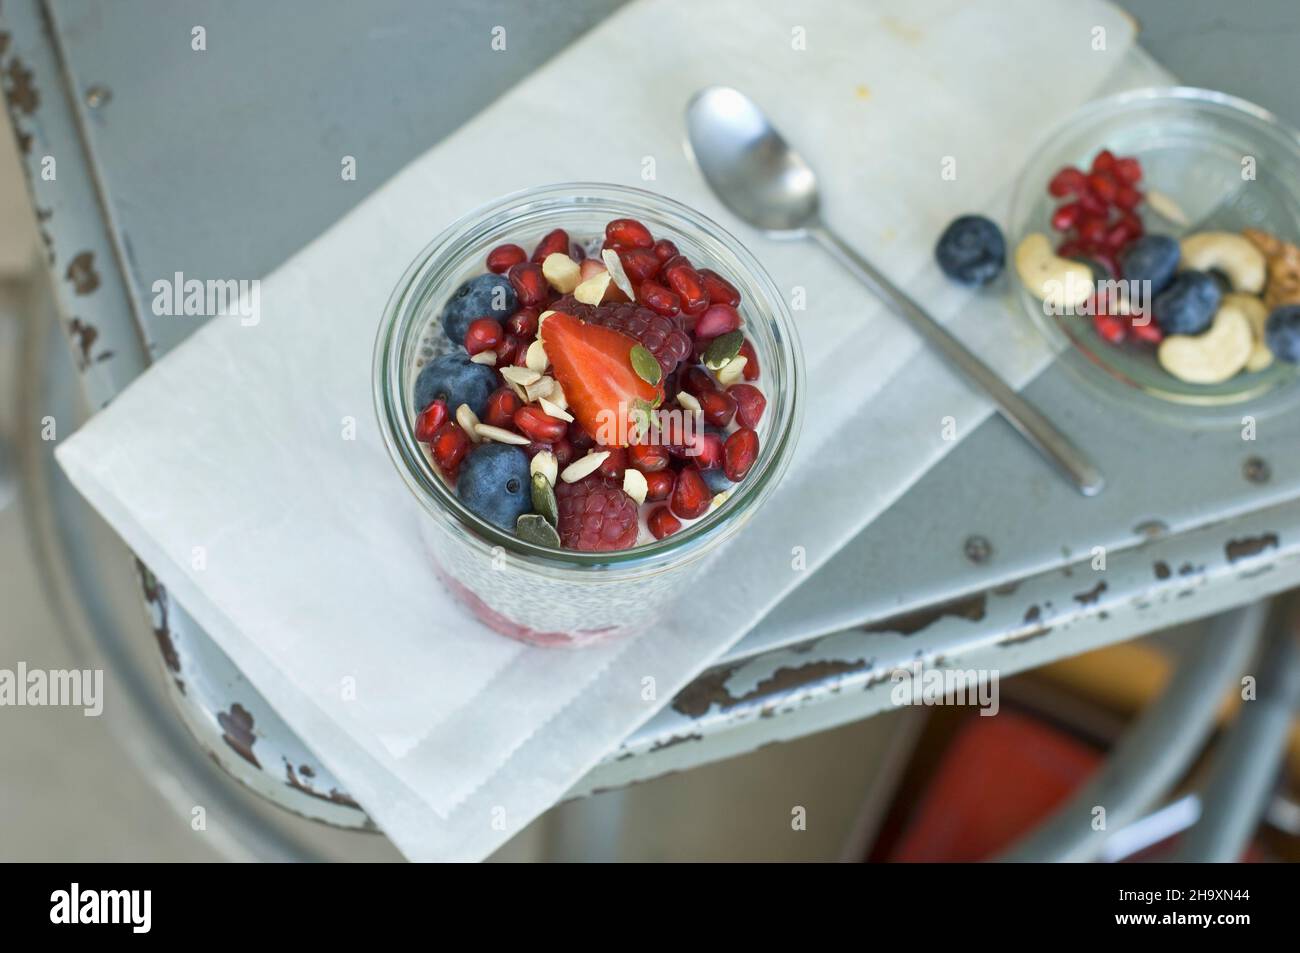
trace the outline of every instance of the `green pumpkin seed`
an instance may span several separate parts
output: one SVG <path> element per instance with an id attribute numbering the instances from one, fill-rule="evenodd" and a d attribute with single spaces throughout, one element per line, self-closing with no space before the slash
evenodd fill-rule
<path id="1" fill-rule="evenodd" d="M 711 370 L 717 371 L 733 360 L 738 354 L 744 342 L 744 336 L 742 331 L 736 330 L 719 336 L 712 341 L 706 350 L 704 357 L 705 364 Z"/>
<path id="2" fill-rule="evenodd" d="M 532 484 L 531 497 L 534 511 L 552 525 L 558 525 L 558 506 L 553 487 L 545 475 L 539 472 L 533 474 L 531 480 Z"/>
<path id="3" fill-rule="evenodd" d="M 662 374 L 662 369 L 653 354 L 641 344 L 635 344 L 631 350 L 630 357 L 633 369 L 640 378 L 652 385 L 658 384 Z"/>
<path id="4" fill-rule="evenodd" d="M 521 539 L 539 545 L 560 548 L 560 540 L 556 529 L 543 517 L 537 514 L 524 514 L 518 517 L 516 527 L 516 535 Z"/>

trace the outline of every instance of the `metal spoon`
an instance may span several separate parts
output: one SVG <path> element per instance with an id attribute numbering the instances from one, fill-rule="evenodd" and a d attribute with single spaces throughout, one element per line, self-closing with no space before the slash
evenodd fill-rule
<path id="1" fill-rule="evenodd" d="M 951 364 L 993 399 L 1004 417 L 1044 456 L 1063 472 L 1084 496 L 1094 496 L 1104 488 L 1104 476 L 1080 449 L 893 283 L 825 225 L 820 216 L 817 177 L 809 165 L 788 144 L 757 105 L 738 90 L 714 86 L 700 91 L 689 103 L 686 114 L 690 151 L 709 185 L 734 214 L 775 237 L 816 241 L 898 314 L 909 321 Z"/>

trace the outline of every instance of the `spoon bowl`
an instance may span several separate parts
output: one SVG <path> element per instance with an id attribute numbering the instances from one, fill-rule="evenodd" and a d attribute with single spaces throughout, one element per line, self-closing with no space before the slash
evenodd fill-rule
<path id="1" fill-rule="evenodd" d="M 694 160 L 714 192 L 734 214 L 758 228 L 793 238 L 802 237 L 807 226 L 817 221 L 819 208 L 817 177 L 808 163 L 788 144 L 761 109 L 745 95 L 730 87 L 716 86 L 703 89 L 692 98 L 685 113 L 690 147 Z"/>

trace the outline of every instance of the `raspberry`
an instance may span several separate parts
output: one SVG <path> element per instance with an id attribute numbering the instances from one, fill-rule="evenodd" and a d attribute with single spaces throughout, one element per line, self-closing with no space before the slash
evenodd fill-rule
<path id="1" fill-rule="evenodd" d="M 563 547 L 583 551 L 609 551 L 630 548 L 635 544 L 638 533 L 638 507 L 634 500 L 621 489 L 621 481 L 595 473 L 575 483 L 559 482 L 555 489 L 558 507 L 558 531 Z"/>
<path id="2" fill-rule="evenodd" d="M 571 296 L 566 296 L 553 303 L 552 308 L 572 315 L 584 321 L 618 331 L 635 339 L 654 355 L 661 367 L 663 376 L 667 378 L 692 352 L 692 342 L 676 317 L 667 317 L 635 303 L 618 303 L 595 306 L 582 304 Z"/>

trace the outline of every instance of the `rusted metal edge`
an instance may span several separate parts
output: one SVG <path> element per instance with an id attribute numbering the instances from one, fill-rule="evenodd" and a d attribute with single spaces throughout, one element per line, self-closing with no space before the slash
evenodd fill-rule
<path id="1" fill-rule="evenodd" d="M 1109 556 L 1105 570 L 1093 570 L 1089 559 L 918 612 L 908 612 L 706 669 L 645 725 L 626 740 L 569 793 L 575 796 L 660 776 L 891 710 L 894 678 L 918 663 L 929 669 L 962 670 L 1005 677 L 1052 661 L 1232 608 L 1300 584 L 1300 501 L 1293 501 L 1228 521 L 1156 540 Z"/>

